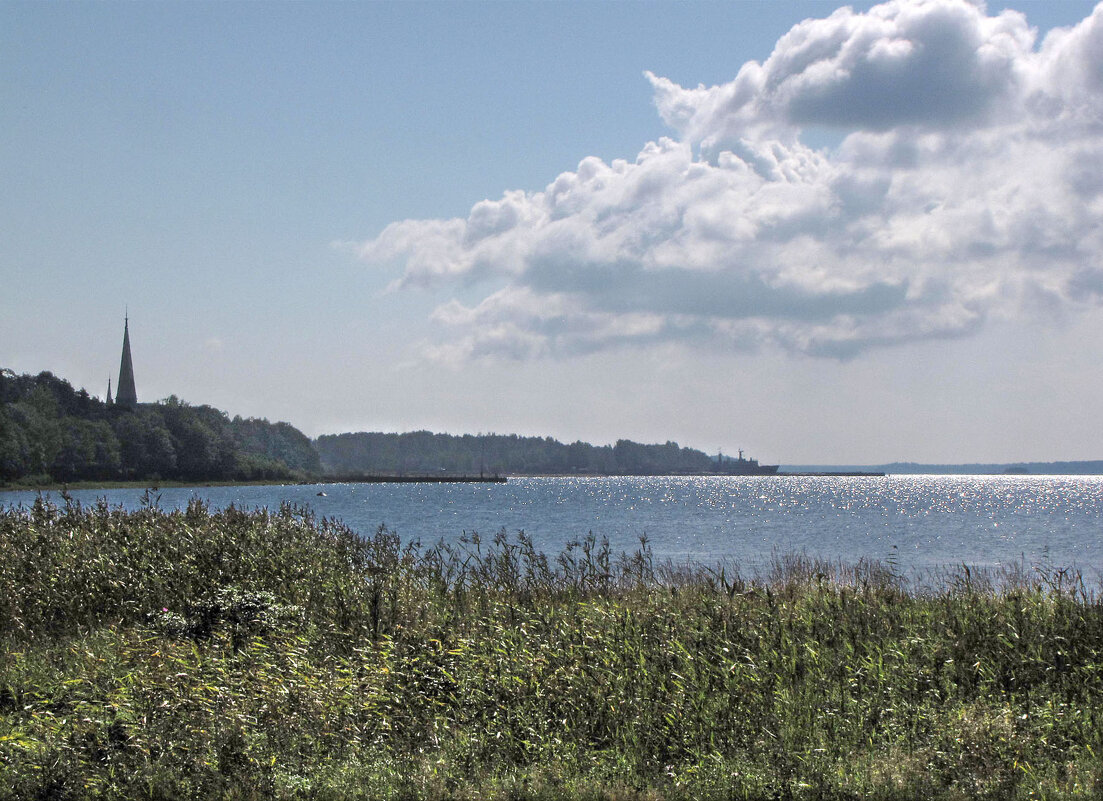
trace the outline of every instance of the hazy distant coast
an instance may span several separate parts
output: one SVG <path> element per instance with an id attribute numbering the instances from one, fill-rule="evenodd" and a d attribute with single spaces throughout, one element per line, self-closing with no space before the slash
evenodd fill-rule
<path id="1" fill-rule="evenodd" d="M 1103 475 L 1103 460 L 1079 461 L 944 464 L 929 464 L 909 462 L 898 462 L 876 465 L 782 465 L 781 470 L 785 472 L 882 472 L 888 474 L 911 475 L 1012 475 L 1017 474 L 1040 475 Z"/>

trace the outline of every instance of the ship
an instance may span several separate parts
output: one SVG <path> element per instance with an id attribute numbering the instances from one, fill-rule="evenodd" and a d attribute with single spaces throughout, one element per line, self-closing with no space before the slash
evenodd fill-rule
<path id="1" fill-rule="evenodd" d="M 721 450 L 718 454 L 718 463 L 717 472 L 722 475 L 735 475 L 739 476 L 752 475 L 774 475 L 778 473 L 779 465 L 763 465 L 756 459 L 744 457 L 744 451 L 739 448 L 737 460 L 724 456 Z"/>

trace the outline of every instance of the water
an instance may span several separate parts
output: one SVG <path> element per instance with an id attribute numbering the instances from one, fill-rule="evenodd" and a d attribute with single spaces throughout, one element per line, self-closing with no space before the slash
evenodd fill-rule
<path id="1" fill-rule="evenodd" d="M 277 508 L 283 501 L 312 507 L 318 515 L 337 518 L 361 533 L 370 533 L 384 523 L 406 541 L 418 538 L 424 545 L 475 531 L 486 537 L 500 530 L 527 532 L 541 549 L 552 554 L 590 532 L 608 539 L 615 550 L 633 551 L 646 535 L 657 558 L 713 564 L 723 559 L 748 568 L 765 565 L 775 553 L 795 553 L 852 563 L 864 558 L 891 561 L 906 570 L 961 565 L 998 567 L 1009 563 L 1078 568 L 1094 580 L 1103 575 L 1103 476 L 893 476 L 885 477 L 655 477 L 517 478 L 505 484 L 356 484 L 167 488 L 157 492 L 161 508 L 183 508 L 193 496 L 205 499 L 212 507 Z M 71 497 L 87 505 L 100 497 L 132 509 L 141 505 L 143 490 L 74 490 Z M 35 492 L 0 492 L 0 504 L 30 504 Z"/>

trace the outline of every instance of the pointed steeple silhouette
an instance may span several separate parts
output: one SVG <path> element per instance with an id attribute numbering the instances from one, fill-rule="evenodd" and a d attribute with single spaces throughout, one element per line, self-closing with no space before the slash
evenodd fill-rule
<path id="1" fill-rule="evenodd" d="M 128 314 L 124 319 L 124 335 L 119 377 L 115 401 L 115 405 L 127 409 L 132 409 L 136 407 L 137 401 L 128 328 Z"/>

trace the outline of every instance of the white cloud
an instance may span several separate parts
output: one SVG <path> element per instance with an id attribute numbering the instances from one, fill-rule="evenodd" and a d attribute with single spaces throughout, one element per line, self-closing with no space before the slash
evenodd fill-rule
<path id="1" fill-rule="evenodd" d="M 730 348 L 772 344 L 815 355 L 848 357 L 869 349 L 918 339 L 967 336 L 993 317 L 1064 316 L 1103 297 L 1103 4 L 1077 27 L 1052 31 L 1039 46 L 1023 15 L 1009 11 L 989 17 L 983 7 L 958 0 L 885 3 L 861 15 L 844 7 L 825 19 L 804 21 L 782 37 L 765 63 L 747 62 L 728 85 L 687 89 L 649 73 L 659 114 L 678 136 L 647 143 L 633 162 L 588 158 L 538 192 L 510 191 L 475 205 L 466 219 L 397 221 L 359 249 L 367 262 L 403 264 L 397 288 L 455 282 L 493 287 L 471 308 L 452 300 L 432 316 L 450 335 L 433 353 L 451 360 L 493 355 L 523 358 L 581 353 L 634 343 L 682 341 Z M 838 127 L 846 136 L 835 152 L 811 150 L 799 137 L 808 126 Z"/>

